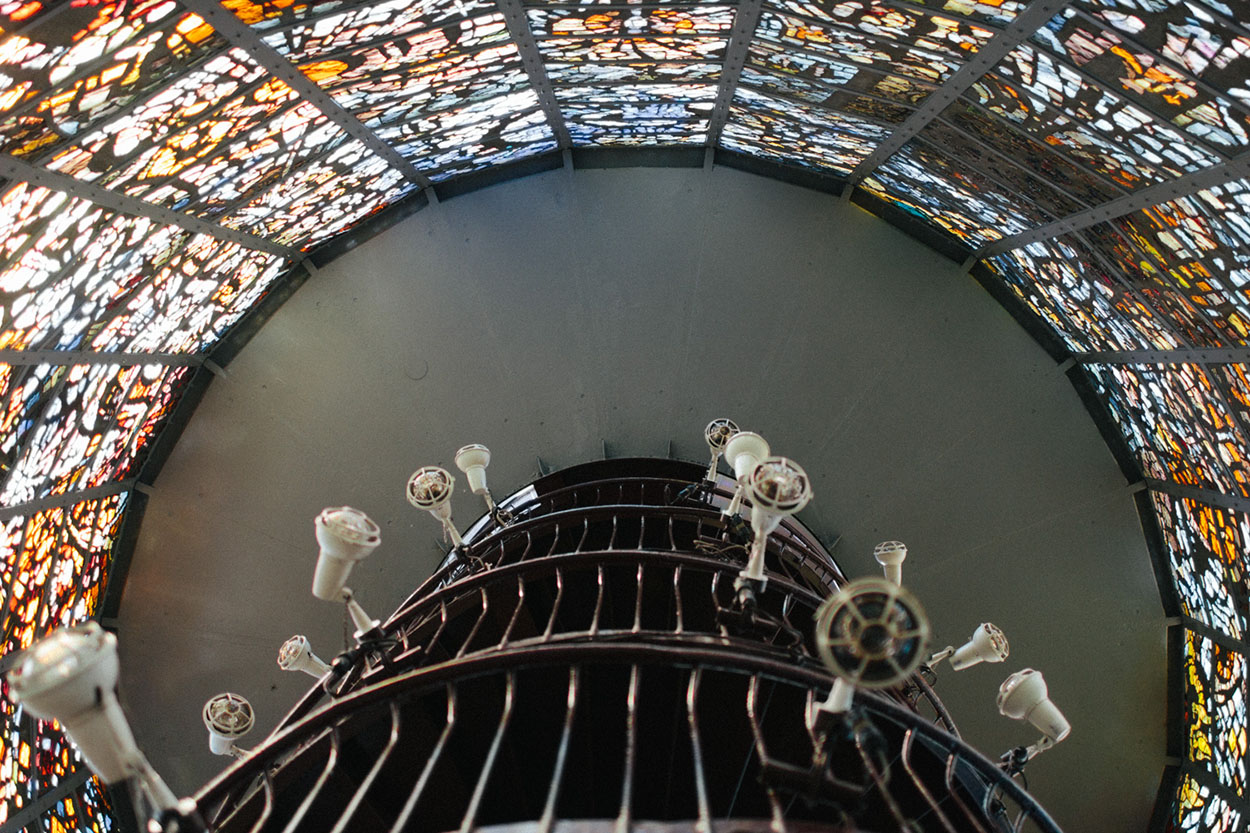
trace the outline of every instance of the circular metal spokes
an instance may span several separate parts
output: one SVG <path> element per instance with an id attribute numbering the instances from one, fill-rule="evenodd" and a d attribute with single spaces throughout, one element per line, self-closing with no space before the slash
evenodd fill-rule
<path id="1" fill-rule="evenodd" d="M 930 630 L 928 621 L 919 603 L 909 591 L 883 578 L 870 577 L 858 580 L 847 585 L 824 602 L 816 613 L 816 636 L 817 648 L 822 660 L 834 675 L 855 685 L 868 688 L 884 688 L 899 684 L 917 669 L 925 656 Z"/>

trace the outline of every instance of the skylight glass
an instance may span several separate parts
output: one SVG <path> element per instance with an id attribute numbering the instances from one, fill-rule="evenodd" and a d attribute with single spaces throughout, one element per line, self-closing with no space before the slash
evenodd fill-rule
<path id="1" fill-rule="evenodd" d="M 1100 392 L 1149 477 L 1241 496 L 1250 495 L 1250 476 L 1245 436 L 1219 388 L 1198 365 L 1139 366 L 1121 365 L 1092 365 L 1088 366 L 1100 387 Z"/>
<path id="2" fill-rule="evenodd" d="M 1212 774 L 1225 786 L 1241 794 L 1245 793 L 1248 719 L 1247 714 L 1247 669 L 1245 656 L 1206 637 L 1187 630 L 1184 649 L 1185 703 L 1190 716 L 1187 758 Z"/>

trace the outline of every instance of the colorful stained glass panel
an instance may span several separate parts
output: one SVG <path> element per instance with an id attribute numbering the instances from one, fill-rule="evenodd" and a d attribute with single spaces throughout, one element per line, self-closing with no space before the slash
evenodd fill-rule
<path id="1" fill-rule="evenodd" d="M 1230 509 L 1217 508 L 1191 499 L 1151 491 L 1151 496 L 1165 544 L 1182 609 L 1185 614 L 1235 638 L 1241 639 L 1246 631 L 1250 607 L 1250 516 Z"/>
<path id="2" fill-rule="evenodd" d="M 1247 443 L 1221 393 L 1199 365 L 1087 365 L 1103 398 L 1149 477 L 1244 496 L 1250 493 L 1246 456 Z"/>
<path id="3" fill-rule="evenodd" d="M 1206 637 L 1187 630 L 1184 649 L 1185 705 L 1187 713 L 1188 742 L 1187 755 L 1188 760 L 1203 767 L 1226 786 L 1241 794 L 1245 792 L 1248 718 L 1247 711 L 1247 665 L 1245 656 Z"/>
<path id="4" fill-rule="evenodd" d="M 1190 774 L 1185 774 L 1179 787 L 1165 833 L 1238 833 L 1243 830 L 1241 813 L 1232 807 L 1222 798 L 1213 794 L 1210 788 L 1199 783 Z"/>

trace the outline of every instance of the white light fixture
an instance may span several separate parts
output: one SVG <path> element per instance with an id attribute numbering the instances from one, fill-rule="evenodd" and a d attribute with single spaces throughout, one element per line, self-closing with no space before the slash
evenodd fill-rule
<path id="1" fill-rule="evenodd" d="M 924 658 L 930 634 L 929 622 L 918 600 L 904 588 L 883 578 L 869 577 L 851 582 L 827 599 L 817 611 L 815 631 L 817 651 L 824 664 L 837 679 L 828 699 L 818 707 L 824 712 L 839 713 L 850 709 L 854 688 L 888 688 L 899 684 L 917 670 Z"/>
<path id="2" fill-rule="evenodd" d="M 247 751 L 236 746 L 236 741 L 254 727 L 254 713 L 250 703 L 242 695 L 226 692 L 214 696 L 205 703 L 202 712 L 203 722 L 209 733 L 209 743 L 212 754 L 242 758 L 247 755 Z"/>
<path id="3" fill-rule="evenodd" d="M 1026 720 L 1042 733 L 1043 737 L 1025 749 L 1018 765 L 1023 764 L 1039 753 L 1064 740 L 1070 734 L 1071 726 L 1062 713 L 1049 699 L 1047 686 L 1041 672 L 1028 668 L 1010 675 L 1001 685 L 997 698 L 997 705 L 1001 715 L 1017 720 Z"/>
<path id="4" fill-rule="evenodd" d="M 82 754 L 90 768 L 106 783 L 113 784 L 135 777 L 151 803 L 161 811 L 178 812 L 178 799 L 150 765 L 137 746 L 116 694 L 119 670 L 115 636 L 106 632 L 94 621 L 82 625 L 61 629 L 34 644 L 22 654 L 19 664 L 8 672 L 7 678 L 16 699 L 34 716 L 41 719 L 58 721 Z"/>
<path id="5" fill-rule="evenodd" d="M 887 541 L 879 544 L 874 548 L 874 559 L 883 567 L 885 578 L 893 583 L 901 585 L 902 565 L 907 555 L 907 547 L 900 541 Z"/>
<path id="6" fill-rule="evenodd" d="M 727 464 L 733 469 L 735 478 L 738 484 L 732 499 L 722 514 L 732 516 L 739 513 L 742 499 L 747 487 L 747 479 L 759 461 L 769 456 L 770 452 L 769 444 L 757 433 L 740 431 L 729 438 L 724 449 L 724 454 Z"/>
<path id="7" fill-rule="evenodd" d="M 717 463 L 730 438 L 739 431 L 738 427 L 732 420 L 725 418 L 717 418 L 708 423 L 705 429 L 705 440 L 711 453 L 711 459 L 704 481 L 715 482 L 717 470 Z"/>
<path id="8" fill-rule="evenodd" d="M 486 469 L 491 459 L 491 453 L 486 446 L 479 444 L 470 444 L 459 449 L 455 456 L 455 464 L 466 476 L 471 492 L 484 498 L 489 515 L 497 524 L 504 525 L 511 520 L 510 515 L 497 507 L 487 486 Z"/>
<path id="9" fill-rule="evenodd" d="M 739 574 L 739 581 L 765 582 L 764 562 L 768 537 L 785 517 L 795 514 L 807 505 L 812 496 L 810 481 L 802 467 L 793 461 L 783 457 L 769 457 L 760 461 L 748 476 L 747 489 L 752 500 L 751 523 L 754 535 L 747 565 Z"/>
<path id="10" fill-rule="evenodd" d="M 978 627 L 968 642 L 958 648 L 950 646 L 934 654 L 926 664 L 932 666 L 949 657 L 952 670 L 959 671 L 982 662 L 993 663 L 1003 662 L 1009 655 L 1009 643 L 1003 631 L 991 623 L 986 622 Z"/>
<path id="11" fill-rule="evenodd" d="M 409 479 L 406 492 L 407 498 L 413 506 L 428 512 L 441 522 L 454 547 L 460 547 L 463 542 L 453 523 L 450 501 L 454 488 L 454 477 L 445 469 L 435 466 L 427 466 L 416 471 Z"/>
<path id="12" fill-rule="evenodd" d="M 330 666 L 321 659 L 312 651 L 309 639 L 303 635 L 295 635 L 286 640 L 281 647 L 277 657 L 277 664 L 283 671 L 299 671 L 319 679 L 330 671 Z"/>
<path id="13" fill-rule="evenodd" d="M 318 598 L 329 601 L 336 601 L 340 599 L 347 579 L 354 565 L 375 550 L 380 543 L 379 527 L 361 511 L 350 507 L 332 507 L 322 511 L 315 520 L 315 533 L 320 549 L 313 582 L 313 594 Z"/>

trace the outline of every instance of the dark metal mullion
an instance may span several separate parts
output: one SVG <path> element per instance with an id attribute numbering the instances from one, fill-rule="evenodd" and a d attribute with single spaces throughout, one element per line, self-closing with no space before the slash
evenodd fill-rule
<path id="1" fill-rule="evenodd" d="M 1042 241 L 1124 216 L 1139 210 L 1192 195 L 1200 191 L 1250 175 L 1250 151 L 1220 164 L 1133 191 L 1110 201 L 1051 223 L 1002 239 L 984 247 L 975 254 L 978 259 L 1032 243 Z"/>
<path id="2" fill-rule="evenodd" d="M 1212 506 L 1250 514 L 1250 498 L 1228 494 L 1203 487 L 1179 483 L 1169 480 L 1161 480 L 1151 477 L 1145 477 L 1145 483 L 1152 490 L 1176 497 L 1187 498 Z"/>
<path id="3" fill-rule="evenodd" d="M 73 197 L 78 197 L 119 213 L 142 217 L 161 223 L 176 226 L 195 233 L 203 233 L 249 248 L 294 259 L 299 256 L 296 251 L 263 238 L 240 232 L 203 219 L 125 195 L 119 192 L 60 173 L 41 168 L 8 154 L 0 154 L 0 174 L 63 192 Z"/>
<path id="4" fill-rule="evenodd" d="M 0 508 L 0 523 L 18 515 L 26 517 L 45 510 L 69 505 L 82 501 L 106 497 L 131 490 L 136 485 L 136 478 L 126 478 L 95 487 L 71 492 L 54 494 L 48 497 Z"/>
<path id="5" fill-rule="evenodd" d="M 536 43 L 567 40 L 588 41 L 645 41 L 719 39 L 728 39 L 731 34 L 724 32 L 684 32 L 667 34 L 650 33 L 646 34 L 596 34 L 592 35 L 575 33 L 559 35 L 555 34 L 532 35 Z M 647 60 L 634 62 L 657 63 L 664 63 L 664 60 Z M 702 63 L 713 63 L 703 59 Z"/>
<path id="6" fill-rule="evenodd" d="M 1130 99 L 1126 90 L 1122 89 L 1118 90 L 1070 62 L 1067 57 L 1056 52 L 1045 44 L 1030 40 L 1027 45 L 1037 52 L 1047 54 L 1060 65 L 1076 74 L 1079 78 L 1120 103 L 1131 107 L 1135 107 L 1148 116 L 1153 123 L 1166 130 L 1175 132 L 1183 138 L 1198 144 L 1222 162 L 1226 162 L 1231 158 L 1229 153 L 1199 136 L 1189 134 L 1170 121 L 1166 116 L 1147 106 L 1145 102 Z M 1167 156 L 1162 151 L 1161 156 Z"/>
<path id="7" fill-rule="evenodd" d="M 730 107 L 740 83 L 741 75 L 760 20 L 763 4 L 762 0 L 740 0 L 739 6 L 735 9 L 734 20 L 723 60 L 715 104 L 709 118 L 706 147 L 714 148 L 718 146 L 724 127 L 728 120 Z"/>
<path id="8" fill-rule="evenodd" d="M 319 109 L 339 127 L 358 140 L 411 181 L 424 188 L 430 188 L 431 182 L 388 144 L 384 142 L 347 111 L 288 59 L 266 43 L 246 24 L 215 0 L 183 0 L 183 5 L 200 15 L 229 42 L 245 50 L 259 64 L 277 78 L 283 81 L 304 99 Z"/>
<path id="9" fill-rule="evenodd" d="M 848 187 L 844 191 L 844 199 L 849 200 L 856 186 L 908 142 L 979 79 L 988 72 L 1017 46 L 1035 32 L 1066 4 L 1066 0 L 1034 0 L 1028 7 L 958 69 L 935 91 L 927 97 L 905 122 L 854 169 L 848 178 Z"/>
<path id="10" fill-rule="evenodd" d="M 525 8 L 520 0 L 496 0 L 514 44 L 522 58 L 522 65 L 538 98 L 540 106 L 544 113 L 560 150 L 571 148 L 572 141 L 559 104 L 555 97 L 550 79 L 547 73 L 543 57 L 529 23 Z"/>
<path id="11" fill-rule="evenodd" d="M 1074 354 L 1072 358 L 1077 362 L 1083 364 L 1130 364 L 1137 365 L 1160 364 L 1193 364 L 1197 365 L 1250 363 L 1250 347 L 1238 347 L 1228 348 L 1192 348 L 1172 350 L 1110 351 L 1097 351 Z"/>

